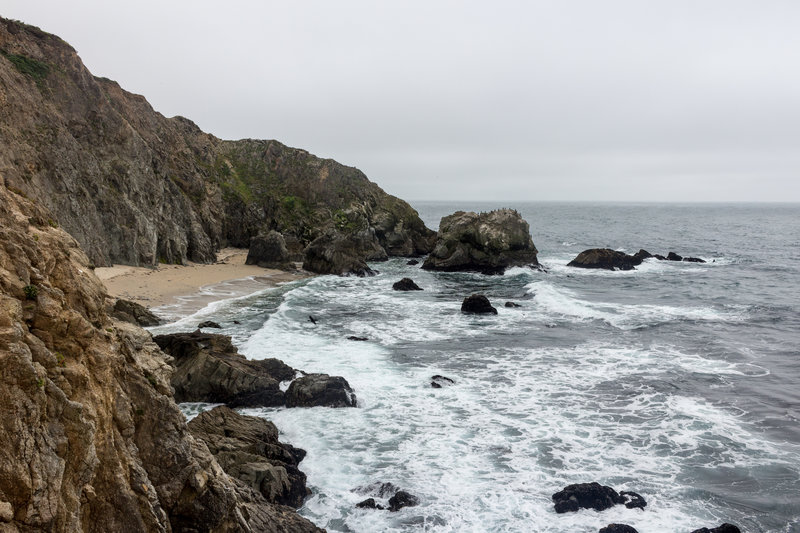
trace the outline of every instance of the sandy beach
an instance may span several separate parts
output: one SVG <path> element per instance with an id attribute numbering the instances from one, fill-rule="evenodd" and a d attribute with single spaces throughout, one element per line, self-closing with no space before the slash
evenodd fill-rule
<path id="1" fill-rule="evenodd" d="M 285 282 L 293 281 L 308 276 L 306 272 L 289 272 L 245 264 L 247 249 L 225 248 L 218 253 L 216 262 L 212 264 L 188 263 L 184 265 L 159 265 L 156 269 L 121 265 L 95 268 L 95 273 L 104 283 L 112 297 L 134 301 L 150 308 L 170 307 L 180 315 L 197 310 L 214 301 L 247 294 Z"/>

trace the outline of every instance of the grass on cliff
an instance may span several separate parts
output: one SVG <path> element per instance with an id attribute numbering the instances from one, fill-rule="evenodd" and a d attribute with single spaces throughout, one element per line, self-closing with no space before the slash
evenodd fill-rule
<path id="1" fill-rule="evenodd" d="M 15 68 L 21 73 L 32 78 L 40 90 L 47 89 L 44 83 L 51 70 L 47 64 L 26 56 L 15 54 L 11 54 L 0 49 L 0 54 L 10 61 Z"/>

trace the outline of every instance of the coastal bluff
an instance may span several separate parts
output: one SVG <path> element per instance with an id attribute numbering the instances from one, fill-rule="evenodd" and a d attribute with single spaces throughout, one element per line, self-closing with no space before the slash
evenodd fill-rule
<path id="1" fill-rule="evenodd" d="M 284 261 L 303 262 L 305 249 L 312 241 L 332 232 L 343 235 L 369 234 L 372 248 L 379 248 L 388 256 L 418 256 L 430 252 L 435 236 L 409 204 L 386 193 L 359 170 L 271 140 L 222 140 L 199 129 L 191 120 L 181 117 L 167 118 L 154 110 L 144 97 L 125 91 L 116 82 L 91 75 L 74 49 L 58 37 L 28 25 L 0 17 L 0 170 L 8 187 L 34 199 L 49 210 L 48 224 L 61 226 L 78 241 L 94 266 L 106 266 L 116 263 L 138 266 L 214 262 L 216 251 L 223 247 L 249 248 L 252 238 L 274 231 L 281 235 L 287 251 Z"/>

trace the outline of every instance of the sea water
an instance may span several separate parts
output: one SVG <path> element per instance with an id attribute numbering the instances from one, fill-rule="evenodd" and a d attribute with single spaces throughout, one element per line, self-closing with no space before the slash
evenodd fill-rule
<path id="1" fill-rule="evenodd" d="M 500 207 L 515 207 L 529 223 L 545 272 L 513 267 L 503 276 L 426 272 L 400 258 L 371 265 L 381 273 L 371 278 L 320 276 L 220 302 L 154 332 L 192 331 L 200 320 L 214 319 L 249 359 L 276 357 L 301 370 L 344 376 L 356 391 L 358 408 L 246 409 L 242 412 L 267 418 L 278 426 L 282 439 L 309 452 L 301 465 L 313 493 L 299 512 L 328 531 L 543 532 L 590 533 L 612 522 L 629 524 L 642 533 L 685 532 L 730 521 L 748 532 L 800 532 L 800 205 L 467 204 L 414 203 L 428 227 L 437 228 L 441 217 L 457 210 L 484 211 Z M 620 506 L 601 512 L 590 510 L 557 515 L 550 496 L 568 484 L 592 481 L 642 494 L 649 503 L 644 511 Z M 566 266 L 582 250 L 596 247 L 700 257 L 706 264 L 647 260 L 633 272 L 584 270 Z M 353 489 L 375 482 L 389 482 L 417 496 L 421 504 L 394 512 L 355 508 L 365 497 Z M 496 317 L 460 314 L 462 298 L 474 293 L 484 293 L 498 309 Z M 392 283 L 410 276 L 424 291 L 393 292 Z M 439 374 L 455 380 L 452 386 L 434 389 L 430 377 Z M 191 404 L 185 409 L 189 417 L 203 407 Z M 521 305 L 517 308 L 504 308 L 506 300 Z M 348 336 L 368 337 L 362 342 L 347 340 Z"/>

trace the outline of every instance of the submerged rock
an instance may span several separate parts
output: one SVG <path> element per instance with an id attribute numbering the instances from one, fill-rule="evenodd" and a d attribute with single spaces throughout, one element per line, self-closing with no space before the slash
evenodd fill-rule
<path id="1" fill-rule="evenodd" d="M 586 250 L 582 252 L 566 266 L 590 269 L 625 270 L 633 270 L 634 267 L 642 263 L 642 257 L 633 256 L 617 251 L 605 248 L 600 248 Z"/>
<path id="2" fill-rule="evenodd" d="M 686 262 L 702 263 L 706 263 L 706 261 L 700 258 L 694 257 L 683 257 L 683 261 Z"/>
<path id="3" fill-rule="evenodd" d="M 339 407 L 356 407 L 357 403 L 354 391 L 343 377 L 324 374 L 308 374 L 291 382 L 285 394 L 287 407 L 312 407 L 316 406 Z"/>
<path id="4" fill-rule="evenodd" d="M 400 281 L 394 283 L 392 287 L 394 291 L 419 291 L 423 290 L 411 279 L 406 277 L 401 279 Z"/>
<path id="5" fill-rule="evenodd" d="M 431 377 L 431 382 L 430 384 L 432 388 L 441 388 L 444 386 L 449 386 L 455 384 L 454 380 L 445 376 L 439 375 L 435 375 Z"/>
<path id="6" fill-rule="evenodd" d="M 598 533 L 639 533 L 636 529 L 631 526 L 623 524 L 618 524 L 612 523 L 600 529 Z"/>
<path id="7" fill-rule="evenodd" d="M 278 359 L 248 360 L 232 345 L 230 336 L 198 332 L 157 335 L 153 340 L 167 353 L 174 358 L 175 371 L 171 379 L 176 402 L 198 402 L 223 403 L 232 407 L 278 406 L 284 404 L 284 394 L 279 387 L 279 382 L 295 377 L 295 370 Z"/>
<path id="8" fill-rule="evenodd" d="M 197 327 L 200 329 L 206 328 L 210 328 L 221 329 L 222 327 L 221 325 L 215 322 L 211 321 L 205 321 L 200 323 Z"/>
<path id="9" fill-rule="evenodd" d="M 486 296 L 478 294 L 473 294 L 472 296 L 466 297 L 462 303 L 461 310 L 462 313 L 473 314 L 498 314 L 497 309 L 493 307 Z"/>
<path id="10" fill-rule="evenodd" d="M 723 524 L 715 528 L 710 529 L 706 527 L 692 531 L 691 533 L 741 533 L 741 530 L 737 526 L 727 523 L 723 523 Z"/>
<path id="11" fill-rule="evenodd" d="M 585 508 L 589 508 L 600 511 L 610 508 L 618 504 L 624 504 L 626 500 L 621 496 L 612 488 L 608 486 L 603 486 L 596 482 L 589 483 L 573 484 L 552 495 L 555 507 L 555 512 L 560 513 L 573 512 Z"/>
<path id="12" fill-rule="evenodd" d="M 286 242 L 282 234 L 272 229 L 268 234 L 260 234 L 251 238 L 247 256 L 245 263 L 248 265 L 257 265 L 266 268 L 288 270 L 293 268 L 292 258 L 287 247 Z"/>
<path id="13" fill-rule="evenodd" d="M 503 274 L 507 268 L 515 266 L 538 266 L 537 251 L 531 238 L 529 225 L 516 211 L 509 209 L 501 209 L 485 213 L 464 212 L 460 211 L 442 218 L 434 249 L 422 265 L 423 269 L 441 271 L 469 271 L 487 274 Z"/>
<path id="14" fill-rule="evenodd" d="M 115 318 L 144 327 L 156 326 L 161 324 L 161 319 L 145 307 L 137 303 L 128 300 L 118 299 L 115 303 L 111 315 Z"/>
<path id="15" fill-rule="evenodd" d="M 204 442 L 225 472 L 263 495 L 267 501 L 298 508 L 311 492 L 306 486 L 306 475 L 298 469 L 298 464 L 305 455 L 304 451 L 279 442 L 277 429 L 274 424 L 262 418 L 239 414 L 227 407 L 221 406 L 202 413 L 189 422 L 188 426 L 191 433 Z"/>
<path id="16" fill-rule="evenodd" d="M 635 492 L 629 491 L 622 491 L 618 494 L 625 499 L 624 505 L 629 509 L 638 508 L 644 510 L 647 504 L 644 498 L 639 494 Z"/>

